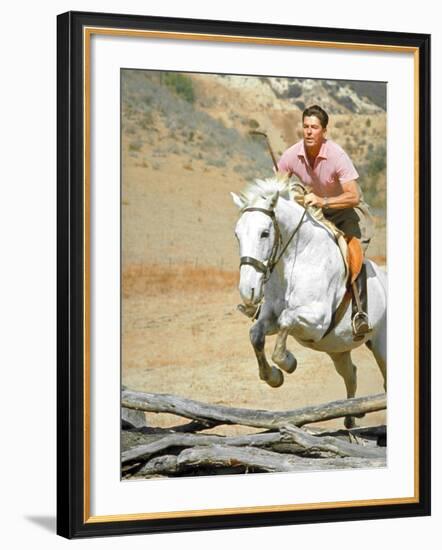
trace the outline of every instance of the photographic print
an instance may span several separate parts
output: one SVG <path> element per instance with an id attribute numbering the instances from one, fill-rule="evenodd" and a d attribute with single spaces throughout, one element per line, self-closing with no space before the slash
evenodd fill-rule
<path id="1" fill-rule="evenodd" d="M 57 285 L 57 533 L 68 538 L 417 516 L 430 514 L 430 86 L 430 36 L 421 34 L 75 12 L 58 16 L 57 90 Z"/>
<path id="2" fill-rule="evenodd" d="M 386 122 L 387 84 L 382 82 L 121 69 L 121 340 L 122 397 L 121 476 L 123 480 L 158 479 L 168 477 L 381 468 L 387 465 L 386 363 L 387 355 L 387 254 L 386 250 L 387 144 Z"/>

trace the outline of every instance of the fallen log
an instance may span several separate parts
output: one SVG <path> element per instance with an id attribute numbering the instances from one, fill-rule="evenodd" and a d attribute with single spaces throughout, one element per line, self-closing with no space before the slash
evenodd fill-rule
<path id="1" fill-rule="evenodd" d="M 257 448 L 250 448 L 223 446 L 211 446 L 209 447 L 198 447 L 184 450 L 177 456 L 169 455 L 153 458 L 138 472 L 136 477 L 150 476 L 156 474 L 167 475 L 171 474 L 184 473 L 190 469 L 198 469 L 209 468 L 212 473 L 216 473 L 216 469 L 228 467 L 233 468 L 243 467 L 248 470 L 267 472 L 297 472 L 368 467 L 373 468 L 385 466 L 386 462 L 384 458 L 374 458 L 368 459 L 351 457 L 343 458 L 312 459 L 289 456 Z"/>
<path id="2" fill-rule="evenodd" d="M 146 477 L 156 475 L 168 475 L 177 473 L 178 470 L 177 457 L 173 455 L 163 455 L 165 456 L 156 457 L 149 461 L 142 469 L 137 476 L 142 473 L 142 475 Z"/>
<path id="3" fill-rule="evenodd" d="M 122 463 L 125 464 L 129 462 L 147 460 L 150 456 L 170 448 L 177 447 L 188 447 L 218 445 L 262 447 L 285 441 L 279 432 L 264 434 L 256 434 L 241 436 L 228 437 L 216 435 L 188 434 L 170 434 L 154 442 L 145 445 L 141 445 L 122 453 Z"/>
<path id="4" fill-rule="evenodd" d="M 228 437 L 216 435 L 188 434 L 171 434 L 146 444 L 139 445 L 122 453 L 122 465 L 130 462 L 148 460 L 151 456 L 171 448 L 221 445 L 236 447 L 274 447 L 280 444 L 295 443 L 288 448 L 290 453 L 307 451 L 312 452 L 332 453 L 339 456 L 349 456 L 365 458 L 385 457 L 385 450 L 353 444 L 328 436 L 324 437 L 311 435 L 300 429 L 293 426 L 282 427 L 279 432 Z"/>
<path id="5" fill-rule="evenodd" d="M 246 409 L 207 404 L 193 400 L 173 395 L 145 393 L 123 390 L 122 395 L 122 406 L 132 409 L 158 413 L 169 413 L 181 416 L 200 422 L 214 421 L 226 424 L 237 424 L 261 428 L 275 429 L 288 424 L 299 426 L 311 423 L 333 419 L 346 416 L 363 415 L 367 413 L 381 410 L 386 408 L 386 394 L 381 394 L 332 402 L 326 404 L 310 406 L 289 411 L 270 411 Z"/>
<path id="6" fill-rule="evenodd" d="M 131 429 L 136 428 L 138 429 L 147 426 L 144 412 L 142 411 L 130 409 L 122 407 L 121 412 L 121 421 L 122 429 Z"/>
<path id="7" fill-rule="evenodd" d="M 323 452 L 332 453 L 338 456 L 345 457 L 376 458 L 380 458 L 385 457 L 385 448 L 380 448 L 372 446 L 369 447 L 355 443 L 350 443 L 336 437 L 316 435 L 312 435 L 301 429 L 291 424 L 281 428 L 281 433 L 286 437 L 290 439 L 296 444 L 302 447 L 307 451 L 312 452 Z"/>

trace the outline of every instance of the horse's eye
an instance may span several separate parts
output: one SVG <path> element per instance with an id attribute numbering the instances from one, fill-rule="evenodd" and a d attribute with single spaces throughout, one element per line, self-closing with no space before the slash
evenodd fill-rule
<path id="1" fill-rule="evenodd" d="M 267 230 L 264 230 L 261 234 L 261 238 L 268 238 L 270 234 L 271 233 Z"/>

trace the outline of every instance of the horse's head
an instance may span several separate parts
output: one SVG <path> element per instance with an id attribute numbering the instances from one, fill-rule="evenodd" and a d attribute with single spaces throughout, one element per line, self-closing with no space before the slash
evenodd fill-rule
<path id="1" fill-rule="evenodd" d="M 274 210 L 279 198 L 279 190 L 267 193 L 256 196 L 251 200 L 244 193 L 236 194 L 232 193 L 233 201 L 241 209 L 241 214 L 236 225 L 235 234 L 238 240 L 241 260 L 240 265 L 240 278 L 239 289 L 242 300 L 246 306 L 256 305 L 263 299 L 264 284 L 269 275 L 269 268 L 275 256 L 280 238 L 278 226 L 275 217 Z"/>

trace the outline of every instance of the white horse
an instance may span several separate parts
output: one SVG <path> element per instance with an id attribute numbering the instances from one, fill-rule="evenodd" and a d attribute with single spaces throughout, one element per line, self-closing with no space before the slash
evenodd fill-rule
<path id="1" fill-rule="evenodd" d="M 239 290 L 245 308 L 252 308 L 262 305 L 258 316 L 250 331 L 250 338 L 258 361 L 260 378 L 273 387 L 279 387 L 284 381 L 283 371 L 291 374 L 297 367 L 296 357 L 286 348 L 287 337 L 291 335 L 303 346 L 328 353 L 337 371 L 344 379 L 348 398 L 354 397 L 356 390 L 356 368 L 351 359 L 351 351 L 364 343 L 372 351 L 383 377 L 386 390 L 386 325 L 387 287 L 386 274 L 372 261 L 366 261 L 368 304 L 368 314 L 372 331 L 359 341 L 354 341 L 351 324 L 351 305 L 347 308 L 341 319 L 332 328 L 332 318 L 346 293 L 346 270 L 341 253 L 331 232 L 293 199 L 291 183 L 275 178 L 250 183 L 240 195 L 232 193 L 234 203 L 242 210 L 235 231 L 239 244 L 241 260 Z M 278 334 L 272 358 L 278 367 L 268 365 L 264 348 L 266 335 Z M 346 416 L 345 427 L 354 427 L 354 419 Z"/>

